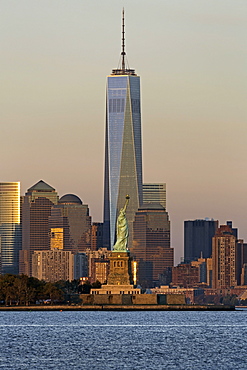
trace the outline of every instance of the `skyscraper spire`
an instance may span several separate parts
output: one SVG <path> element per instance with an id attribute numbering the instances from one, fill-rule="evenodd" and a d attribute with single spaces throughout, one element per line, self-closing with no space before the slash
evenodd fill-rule
<path id="1" fill-rule="evenodd" d="M 124 9 L 123 7 L 122 16 L 122 53 L 121 51 L 122 59 L 122 71 L 124 74 L 125 70 L 125 54 L 126 56 L 125 49 L 125 32 L 124 15 Z"/>
<path id="2" fill-rule="evenodd" d="M 113 69 L 112 71 L 112 75 L 136 75 L 135 72 L 135 70 L 133 69 L 126 68 L 126 62 L 125 58 L 126 54 L 125 49 L 125 14 L 124 9 L 123 7 L 122 14 L 122 44 L 121 59 L 120 64 L 117 69 Z"/>

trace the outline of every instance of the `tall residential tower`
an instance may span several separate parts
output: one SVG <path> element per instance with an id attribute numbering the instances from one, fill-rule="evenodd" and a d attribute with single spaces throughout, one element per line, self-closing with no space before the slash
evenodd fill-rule
<path id="1" fill-rule="evenodd" d="M 125 55 L 125 39 L 124 10 L 123 12 L 121 65 L 118 69 L 114 69 L 111 74 L 107 78 L 106 101 L 106 126 L 105 149 L 105 170 L 104 193 L 104 245 L 110 249 L 114 246 L 117 214 L 125 202 L 125 198 L 127 194 L 130 196 L 129 206 L 127 212 L 127 217 L 129 225 L 129 243 L 132 243 L 132 233 L 135 214 L 142 202 L 142 151 L 141 128 L 140 87 L 140 77 L 136 75 L 135 70 L 130 69 L 126 66 Z"/>
<path id="2" fill-rule="evenodd" d="M 237 240 L 235 235 L 235 231 L 231 227 L 229 223 L 226 225 L 221 225 L 217 230 L 215 235 L 212 239 L 212 288 L 215 289 L 229 289 L 229 288 L 237 285 Z"/>

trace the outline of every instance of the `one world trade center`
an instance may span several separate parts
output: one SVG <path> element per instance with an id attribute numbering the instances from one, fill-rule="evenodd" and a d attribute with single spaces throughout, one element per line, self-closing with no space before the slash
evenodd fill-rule
<path id="1" fill-rule="evenodd" d="M 105 143 L 105 170 L 104 193 L 104 246 L 112 250 L 115 240 L 116 221 L 119 210 L 124 205 L 126 195 L 130 196 L 129 206 L 126 214 L 129 226 L 129 246 L 131 250 L 132 236 L 132 227 L 135 215 L 139 207 L 142 203 L 142 150 L 141 127 L 140 88 L 140 78 L 133 69 L 129 69 L 126 65 L 125 38 L 124 11 L 123 10 L 122 31 L 122 41 L 121 64 L 118 69 L 113 69 L 111 75 L 107 76 L 106 99 L 106 120 Z"/>

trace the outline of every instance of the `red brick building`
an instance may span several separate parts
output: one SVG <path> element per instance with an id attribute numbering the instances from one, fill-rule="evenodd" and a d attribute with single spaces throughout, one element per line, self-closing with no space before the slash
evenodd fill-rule
<path id="1" fill-rule="evenodd" d="M 199 266 L 193 266 L 190 264 L 180 264 L 177 266 L 172 268 L 172 285 L 187 288 L 191 288 L 199 285 L 200 283 L 200 270 Z"/>

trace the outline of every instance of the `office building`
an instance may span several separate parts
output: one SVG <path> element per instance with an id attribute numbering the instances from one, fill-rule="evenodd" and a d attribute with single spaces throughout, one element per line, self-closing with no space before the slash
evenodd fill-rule
<path id="1" fill-rule="evenodd" d="M 237 239 L 236 250 L 236 265 L 237 283 L 239 285 L 243 285 L 242 282 L 242 277 L 241 277 L 243 270 L 243 266 L 247 264 L 247 243 L 243 243 L 245 242 L 241 239 L 239 239 L 238 241 Z"/>
<path id="2" fill-rule="evenodd" d="M 163 207 L 159 204 L 150 204 L 152 203 L 141 206 L 135 216 L 133 231 L 133 244 L 131 250 L 131 254 L 138 263 L 138 283 L 142 285 L 142 287 L 152 287 L 159 284 L 160 277 L 168 267 L 173 267 L 174 263 L 174 250 L 170 246 L 170 223 L 168 214 Z"/>
<path id="3" fill-rule="evenodd" d="M 58 202 L 58 196 L 56 190 L 45 182 L 41 180 L 33 186 L 29 188 L 24 197 L 22 208 L 22 249 L 20 252 L 20 272 L 29 276 L 32 276 L 32 255 L 35 250 L 41 251 L 42 250 L 50 250 L 50 242 L 49 217 L 51 214 L 51 208 Z"/>
<path id="4" fill-rule="evenodd" d="M 98 281 L 103 284 L 106 284 L 108 278 L 110 266 L 110 260 L 108 259 L 102 259 L 100 258 L 96 259 L 96 258 L 91 260 L 91 266 L 92 272 L 91 281 L 94 282 Z"/>
<path id="5" fill-rule="evenodd" d="M 177 266 L 172 268 L 172 283 L 174 286 L 178 286 L 186 288 L 199 287 L 199 286 L 204 287 L 206 286 L 211 287 L 212 281 L 212 258 L 200 258 L 196 260 L 189 263 L 181 263 Z"/>
<path id="6" fill-rule="evenodd" d="M 244 263 L 242 267 L 241 276 L 241 285 L 247 286 L 247 263 Z"/>
<path id="7" fill-rule="evenodd" d="M 94 222 L 91 227 L 91 250 L 97 250 L 103 246 L 103 223 L 98 222 Z"/>
<path id="8" fill-rule="evenodd" d="M 190 220 L 184 222 L 184 262 L 188 263 L 201 257 L 206 258 L 210 258 L 212 254 L 212 237 L 214 236 L 218 226 L 218 222 L 207 218 L 205 219 Z"/>
<path id="9" fill-rule="evenodd" d="M 47 282 L 56 282 L 61 280 L 65 281 L 69 280 L 70 281 L 74 279 L 74 271 L 73 273 L 74 265 L 74 255 L 70 251 L 66 251 L 58 249 L 48 250 L 34 251 L 32 255 L 32 276 L 40 280 L 43 280 Z"/>
<path id="10" fill-rule="evenodd" d="M 68 250 L 75 254 L 79 252 L 85 252 L 85 250 L 91 246 L 91 217 L 89 214 L 89 210 L 88 205 L 84 204 L 79 197 L 73 194 L 66 194 L 59 199 L 57 205 L 53 205 L 51 209 L 51 213 L 49 217 L 50 245 L 52 249 L 53 244 L 57 248 Z"/>
<path id="11" fill-rule="evenodd" d="M 227 289 L 237 285 L 237 250 L 236 246 L 237 242 L 235 235 L 230 226 L 226 225 L 220 225 L 216 232 L 215 236 L 213 237 L 212 250 L 212 289 Z"/>
<path id="12" fill-rule="evenodd" d="M 77 253 L 75 254 L 74 255 L 74 279 L 80 279 L 80 280 L 88 276 L 88 262 L 87 255 L 84 253 Z"/>
<path id="13" fill-rule="evenodd" d="M 101 249 L 95 250 L 87 249 L 85 253 L 86 253 L 88 261 L 88 277 L 89 275 L 91 281 L 94 282 L 97 280 L 101 281 L 103 284 L 107 279 L 109 271 L 109 261 L 110 253 L 111 253 L 108 249 L 104 248 L 99 248 Z M 101 263 L 103 265 L 98 265 Z M 105 271 L 103 274 L 103 270 Z M 102 275 L 105 274 L 104 276 Z"/>
<path id="14" fill-rule="evenodd" d="M 13 274 L 18 274 L 19 270 L 19 252 L 21 248 L 21 235 L 20 212 L 20 182 L 1 182 L 0 185 L 0 274 L 4 274 L 8 273 Z"/>
<path id="15" fill-rule="evenodd" d="M 194 266 L 199 268 L 200 274 L 200 281 L 198 282 L 206 284 L 208 287 L 212 287 L 212 258 L 199 258 L 198 260 L 192 261 L 190 263 L 191 266 Z"/>
<path id="16" fill-rule="evenodd" d="M 236 239 L 238 239 L 238 228 L 233 228 L 232 221 L 226 221 L 226 225 L 230 227 L 232 231 L 232 232 Z"/>
<path id="17" fill-rule="evenodd" d="M 135 72 L 135 70 L 127 68 L 125 59 L 124 14 L 123 12 L 121 66 L 117 69 L 112 70 L 111 75 L 107 77 L 106 100 L 106 122 L 105 145 L 105 169 L 104 192 L 104 246 L 112 250 L 115 240 L 116 221 L 119 210 L 124 206 L 127 193 L 130 197 L 130 200 L 126 215 L 128 220 L 129 228 L 129 246 L 132 242 L 132 233 L 135 214 L 142 202 L 142 150 L 141 127 L 140 85 L 140 78 Z"/>
<path id="18" fill-rule="evenodd" d="M 173 286 L 177 286 L 185 288 L 192 288 L 198 286 L 200 282 L 200 271 L 199 266 L 192 266 L 189 262 L 188 264 L 184 263 L 182 263 L 177 266 L 172 268 L 172 284 Z"/>
<path id="19" fill-rule="evenodd" d="M 164 183 L 144 183 L 143 186 L 143 204 L 152 203 L 156 203 L 161 204 L 166 210 L 166 184 Z"/>

